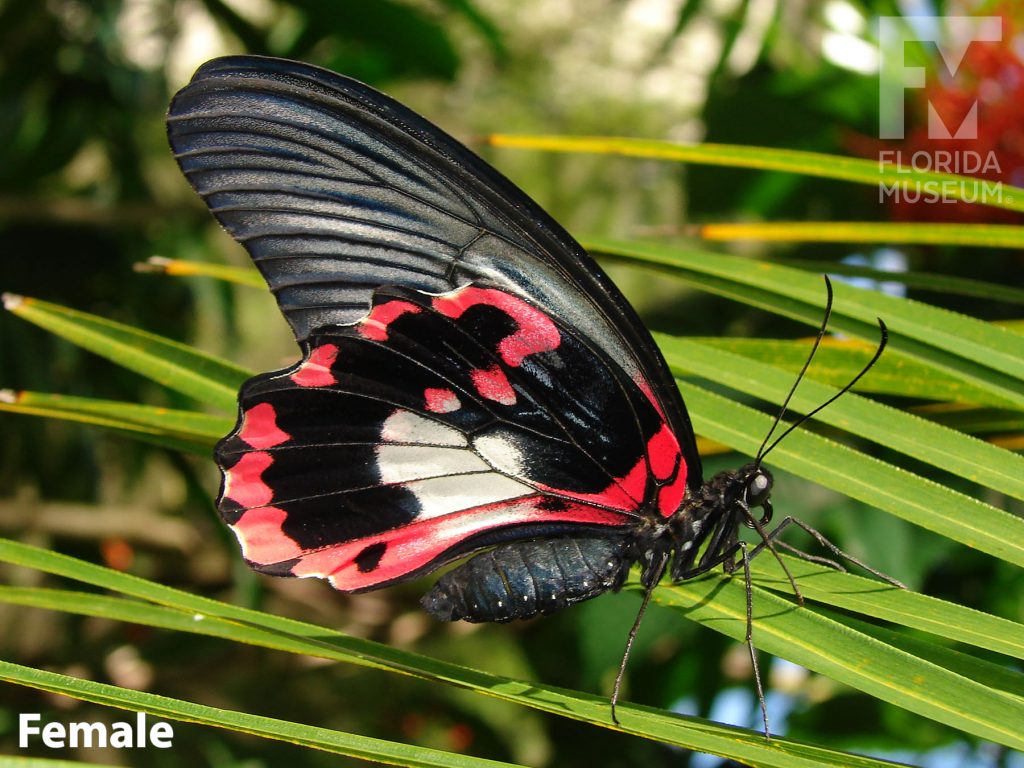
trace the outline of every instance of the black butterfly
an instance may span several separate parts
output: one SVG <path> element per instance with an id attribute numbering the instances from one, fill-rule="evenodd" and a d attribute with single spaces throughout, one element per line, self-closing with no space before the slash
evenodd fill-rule
<path id="1" fill-rule="evenodd" d="M 704 481 L 690 419 L 665 362 L 637 315 L 600 268 L 558 224 L 503 176 L 424 118 L 361 83 L 319 68 L 285 60 L 243 56 L 211 60 L 174 99 L 168 117 L 169 139 L 182 170 L 222 225 L 247 249 L 275 295 L 303 351 L 303 359 L 289 369 L 256 376 L 241 388 L 238 426 L 215 449 L 223 480 L 218 505 L 251 566 L 264 574 L 323 577 L 341 591 L 367 591 L 422 575 L 454 559 L 480 552 L 441 578 L 423 600 L 424 609 L 441 620 L 502 621 L 548 613 L 619 588 L 633 564 L 639 563 L 647 600 L 664 575 L 678 582 L 722 565 L 730 572 L 749 563 L 791 519 L 770 532 L 772 475 L 761 465 L 768 437 L 754 462 Z M 755 528 L 762 541 L 749 552 L 737 533 L 742 524 Z"/>

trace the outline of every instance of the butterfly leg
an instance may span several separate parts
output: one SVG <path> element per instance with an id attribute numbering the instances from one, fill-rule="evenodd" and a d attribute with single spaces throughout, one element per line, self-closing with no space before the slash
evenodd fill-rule
<path id="1" fill-rule="evenodd" d="M 903 583 L 873 568 L 854 556 L 844 551 L 830 541 L 821 533 L 800 519 L 786 516 L 775 528 L 768 532 L 764 540 L 750 552 L 751 559 L 765 549 L 771 547 L 775 540 L 785 528 L 791 525 L 795 525 L 803 530 L 811 536 L 823 547 L 838 557 L 856 565 L 880 579 L 902 589 L 908 588 Z M 826 558 L 819 558 L 787 545 L 785 547 L 802 559 L 827 565 L 831 567 L 836 566 L 840 570 L 846 570 Z"/>
<path id="2" fill-rule="evenodd" d="M 746 625 L 745 640 L 752 666 L 757 693 L 762 715 L 765 737 L 767 741 L 771 740 L 770 728 L 766 702 L 757 654 L 752 642 L 753 626 L 753 603 L 750 566 L 751 553 L 748 553 L 748 546 L 746 542 L 740 542 L 739 546 L 744 573 L 746 612 Z"/>
<path id="3" fill-rule="evenodd" d="M 662 578 L 669 559 L 669 553 L 666 552 L 658 565 L 651 571 L 652 577 L 647 587 L 639 610 L 628 635 L 623 655 L 616 677 L 611 698 L 611 718 L 616 725 L 620 725 L 616 712 L 617 705 L 621 691 L 621 686 L 630 654 L 639 628 L 655 588 Z"/>

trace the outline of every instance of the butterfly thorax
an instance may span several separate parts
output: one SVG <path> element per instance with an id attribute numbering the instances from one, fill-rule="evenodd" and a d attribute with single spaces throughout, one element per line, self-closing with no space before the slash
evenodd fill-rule
<path id="1" fill-rule="evenodd" d="M 755 521 L 762 526 L 770 521 L 772 513 L 770 496 L 773 480 L 771 473 L 754 462 L 737 469 L 720 472 L 705 482 L 698 493 L 686 499 L 680 509 L 670 520 L 673 547 L 676 555 L 670 571 L 673 581 L 679 581 L 704 572 L 719 564 L 725 564 L 728 571 L 734 566 L 739 544 L 739 530 L 741 523 L 753 527 Z M 759 508 L 763 511 L 758 519 L 754 510 Z"/>

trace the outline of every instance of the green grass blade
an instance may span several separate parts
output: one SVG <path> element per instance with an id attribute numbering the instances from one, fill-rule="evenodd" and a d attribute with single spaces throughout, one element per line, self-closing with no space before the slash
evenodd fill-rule
<path id="1" fill-rule="evenodd" d="M 890 329 L 891 348 L 902 351 L 974 386 L 990 391 L 999 404 L 1024 410 L 1024 354 L 1019 335 L 989 323 L 915 301 L 891 296 L 839 283 L 835 285 L 835 301 L 831 323 L 832 329 L 870 341 L 878 338 L 876 318 L 882 317 Z M 798 269 L 721 254 L 689 251 L 647 243 L 590 239 L 586 245 L 596 252 L 653 266 L 699 288 L 817 326 L 821 321 L 824 292 L 821 279 Z"/>
<path id="2" fill-rule="evenodd" d="M 1024 702 L 1024 676 L 1020 672 L 935 643 L 925 641 L 908 634 L 898 632 L 828 610 L 822 609 L 823 614 L 905 652 L 946 669 Z"/>
<path id="3" fill-rule="evenodd" d="M 880 282 L 890 282 L 902 284 L 908 287 L 936 292 L 945 295 L 970 296 L 1013 303 L 1024 304 L 1024 290 L 1011 286 L 970 279 L 939 274 L 914 271 L 892 272 L 859 265 L 846 264 L 842 262 L 791 258 L 772 258 L 777 263 L 798 268 L 817 274 L 828 274 L 867 278 Z"/>
<path id="4" fill-rule="evenodd" d="M 380 763 L 404 766 L 434 766 L 452 768 L 482 768 L 486 766 L 509 766 L 513 764 L 477 758 L 320 728 L 262 716 L 222 709 L 46 671 L 0 660 L 0 680 L 77 699 L 128 710 L 145 712 L 156 717 L 217 727 Z"/>
<path id="5" fill-rule="evenodd" d="M 883 243 L 952 245 L 996 248 L 1024 248 L 1024 227 L 1012 225 L 929 223 L 858 222 L 835 221 L 831 222 L 792 222 L 718 223 L 702 225 L 697 230 L 702 239 L 716 241 L 748 240 L 798 242 Z"/>
<path id="6" fill-rule="evenodd" d="M 1016 749 L 1024 748 L 1024 732 L 1019 728 L 1024 719 L 1024 700 L 989 688 L 977 682 L 902 651 L 812 609 L 800 607 L 776 594 L 754 587 L 753 605 L 756 622 L 754 640 L 758 647 L 936 721 Z M 746 627 L 746 596 L 742 579 L 717 574 L 658 589 L 654 598 L 658 603 L 681 610 L 688 616 L 742 642 Z"/>
<path id="7" fill-rule="evenodd" d="M 1024 625 L 919 593 L 894 588 L 877 580 L 841 572 L 783 554 L 786 565 L 797 579 L 802 594 L 807 599 L 926 632 L 946 639 L 999 653 L 1024 660 Z M 793 594 L 789 582 L 775 558 L 764 556 L 756 559 L 751 565 L 754 584 L 787 596 Z"/>
<path id="8" fill-rule="evenodd" d="M 770 464 L 816 482 L 891 513 L 900 518 L 1017 565 L 1024 565 L 1024 520 L 977 500 L 805 430 L 796 430 L 771 453 Z M 689 406 L 696 431 L 704 436 L 752 456 L 770 427 L 773 418 L 693 384 L 679 381 L 679 387 Z"/>
<path id="9" fill-rule="evenodd" d="M 0 411 L 20 413 L 75 421 L 114 429 L 136 435 L 141 439 L 167 437 L 208 452 L 217 441 L 233 428 L 233 420 L 225 417 L 196 412 L 98 399 L 25 391 L 0 390 Z"/>
<path id="10" fill-rule="evenodd" d="M 951 428 L 970 433 L 1017 432 L 1024 433 L 1024 414 L 1018 411 L 992 408 L 981 408 L 948 403 L 918 406 L 914 411 L 926 418 Z"/>
<path id="11" fill-rule="evenodd" d="M 849 392 L 817 415 L 816 419 L 970 480 L 1024 500 L 1024 457 L 943 426 Z M 781 405 L 793 384 L 793 376 L 787 371 L 686 339 L 659 334 L 655 337 L 675 375 L 695 374 L 723 385 Z M 805 378 L 789 403 L 796 412 L 807 413 L 837 393 L 836 388 Z"/>
<path id="12" fill-rule="evenodd" d="M 505 678 L 342 634 L 334 630 L 234 606 L 190 594 L 80 560 L 13 541 L 0 539 L 0 561 L 47 572 L 159 604 L 145 608 L 136 600 L 126 601 L 126 620 L 144 623 L 157 615 L 161 626 L 219 636 L 272 648 L 333 659 L 443 682 L 562 716 L 612 728 L 608 699 L 603 697 Z M 889 763 L 780 739 L 766 743 L 762 734 L 625 703 L 619 707 L 620 730 L 660 742 L 734 758 L 748 765 L 783 768 L 827 766 L 874 767 Z M 98 610 L 112 603 L 95 598 L 76 608 L 66 603 L 66 610 Z"/>
<path id="13" fill-rule="evenodd" d="M 238 387 L 252 374 L 240 367 L 182 344 L 120 323 L 39 300 L 6 294 L 3 298 L 5 307 L 14 314 L 82 347 L 174 390 L 228 412 L 235 412 Z"/>
<path id="14" fill-rule="evenodd" d="M 949 375 L 896 350 L 889 348 L 867 375 L 855 385 L 855 390 L 910 398 L 969 404 L 1003 402 L 985 389 L 970 385 L 955 376 Z M 783 368 L 795 376 L 802 368 L 811 348 L 812 339 L 786 340 L 731 337 L 686 337 L 699 344 Z M 807 373 L 810 378 L 840 388 L 851 381 L 873 356 L 876 347 L 863 342 L 826 337 L 822 342 Z"/>
<path id="15" fill-rule="evenodd" d="M 32 757 L 0 756 L 0 768 L 111 768 L 110 764 L 102 764 L 87 762 Z"/>
<path id="16" fill-rule="evenodd" d="M 1003 184 L 995 189 L 996 182 L 963 175 L 915 170 L 877 161 L 814 152 L 740 145 L 711 144 L 684 144 L 662 140 L 616 137 L 493 134 L 486 139 L 491 146 L 571 153 L 602 154 L 719 166 L 737 167 L 790 173 L 808 176 L 840 180 L 873 186 L 883 185 L 888 189 L 940 189 L 944 199 L 961 199 L 1016 211 L 1024 211 L 1024 189 Z"/>
<path id="17" fill-rule="evenodd" d="M 249 267 L 238 267 L 216 263 L 174 259 L 157 256 L 153 256 L 143 263 L 137 263 L 134 269 L 138 272 L 190 277 L 195 276 L 212 278 L 250 287 L 267 289 L 266 283 L 256 269 Z"/>

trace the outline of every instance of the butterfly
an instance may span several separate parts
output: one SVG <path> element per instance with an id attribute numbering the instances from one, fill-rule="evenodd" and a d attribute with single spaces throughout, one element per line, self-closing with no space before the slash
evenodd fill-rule
<path id="1" fill-rule="evenodd" d="M 770 533 L 772 474 L 762 465 L 767 437 L 755 461 L 705 480 L 690 417 L 664 360 L 637 314 L 597 264 L 566 231 L 505 177 L 436 126 L 380 92 L 349 78 L 301 62 L 235 55 L 209 61 L 173 99 L 167 119 L 169 140 L 181 170 L 225 229 L 244 246 L 268 284 L 302 351 L 302 359 L 287 369 L 258 375 L 241 386 L 237 426 L 214 449 L 222 475 L 218 511 L 237 537 L 245 560 L 260 574 L 324 578 L 344 593 L 371 590 L 422 576 L 454 560 L 470 558 L 442 576 L 422 600 L 426 612 L 443 621 L 500 622 L 549 613 L 620 588 L 633 564 L 639 564 L 646 597 L 627 644 L 626 657 L 653 588 L 666 576 L 675 583 L 717 567 L 748 569 L 749 558 L 768 546 L 789 518 Z M 742 524 L 756 528 L 763 541 L 750 552 L 738 536 Z M 625 655 L 612 700 L 618 699 Z"/>

